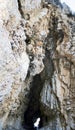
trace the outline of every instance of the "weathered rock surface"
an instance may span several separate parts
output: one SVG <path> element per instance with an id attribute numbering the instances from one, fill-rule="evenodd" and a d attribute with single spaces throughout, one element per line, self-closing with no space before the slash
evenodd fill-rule
<path id="1" fill-rule="evenodd" d="M 33 111 L 39 107 L 42 114 L 42 126 L 41 130 L 75 130 L 75 16 L 71 15 L 68 8 L 67 13 L 60 8 L 59 9 L 60 1 L 49 1 L 45 2 L 41 0 L 0 0 L 0 130 L 20 130 L 24 129 L 22 126 L 22 122 L 24 122 L 24 113 L 26 109 L 30 106 L 34 109 Z M 36 79 L 36 83 L 35 83 L 34 79 Z M 37 77 L 38 79 L 35 78 L 38 75 Z M 39 78 L 40 76 L 40 81 Z M 33 85 L 30 84 L 35 84 Z"/>

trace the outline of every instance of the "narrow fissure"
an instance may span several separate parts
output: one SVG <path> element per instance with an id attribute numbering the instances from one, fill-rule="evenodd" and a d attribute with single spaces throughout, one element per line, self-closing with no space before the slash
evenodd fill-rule
<path id="1" fill-rule="evenodd" d="M 45 82 L 45 80 L 49 81 L 51 86 L 52 86 L 52 77 L 54 70 L 54 64 L 53 59 L 55 56 L 56 48 L 56 44 L 55 44 L 58 39 L 57 40 L 57 36 L 60 37 L 57 35 L 55 35 L 56 33 L 55 29 L 57 28 L 57 23 L 56 26 L 54 26 L 57 21 L 58 24 L 58 19 L 56 18 L 54 19 L 53 20 L 53 30 L 50 30 L 50 32 L 46 39 L 45 40 L 46 44 L 47 43 L 45 47 L 45 57 L 43 61 L 45 67 L 43 71 L 42 70 L 41 74 L 37 74 L 37 75 L 33 77 L 33 80 L 30 86 L 29 101 L 28 107 L 27 108 L 25 112 L 24 113 L 24 118 L 23 125 L 24 129 L 29 130 L 36 130 L 36 128 L 34 128 L 34 124 L 39 117 L 40 119 L 39 125 L 38 127 L 39 129 L 45 126 L 50 122 L 52 123 L 51 129 L 52 128 L 54 130 L 56 126 L 56 125 L 57 124 L 53 122 L 57 122 L 57 120 L 53 114 L 55 113 L 52 111 L 51 110 L 50 115 L 45 112 L 43 112 L 47 109 L 48 111 L 48 108 L 43 109 L 42 107 L 40 94 L 43 88 L 43 86 Z M 28 44 L 29 42 L 29 37 L 27 40 Z M 53 38 L 51 37 L 54 36 Z M 63 40 L 62 38 L 61 40 Z M 53 125 L 54 123 L 55 125 Z M 47 100 L 47 97 L 46 98 Z M 51 97 L 50 98 L 51 100 Z"/>
<path id="2" fill-rule="evenodd" d="M 23 127 L 28 130 L 34 130 L 37 128 L 34 128 L 34 124 L 39 117 L 40 119 L 39 128 L 41 128 L 43 124 L 42 119 L 42 114 L 40 108 L 40 93 L 43 86 L 43 85 L 40 74 L 39 74 L 35 76 L 34 75 L 33 82 L 32 82 L 30 87 L 29 100 L 30 98 L 29 103 L 27 109 L 24 114 L 24 118 Z"/>
<path id="3" fill-rule="evenodd" d="M 21 4 L 20 0 L 18 0 L 18 9 L 20 13 L 22 18 L 24 18 L 24 14 L 21 7 Z"/>

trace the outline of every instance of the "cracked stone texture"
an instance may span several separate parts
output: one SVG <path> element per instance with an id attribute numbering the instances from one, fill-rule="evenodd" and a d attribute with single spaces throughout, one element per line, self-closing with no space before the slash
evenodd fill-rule
<path id="1" fill-rule="evenodd" d="M 41 108 L 43 112 L 49 119 L 48 123 L 44 124 L 43 128 L 40 130 L 46 130 L 44 129 L 51 130 L 75 130 L 75 16 L 70 14 L 69 16 L 59 8 L 51 4 L 46 4 L 40 0 L 34 1 L 36 0 L 0 0 L 0 130 L 4 129 L 5 130 L 18 130 L 23 129 L 21 125 L 23 118 L 23 114 L 28 104 L 28 100 L 27 93 L 29 93 L 30 89 L 29 87 L 32 80 L 35 75 L 41 73 L 41 78 L 43 82 L 43 88 L 40 94 L 40 100 Z M 29 78 L 28 76 L 29 73 Z"/>

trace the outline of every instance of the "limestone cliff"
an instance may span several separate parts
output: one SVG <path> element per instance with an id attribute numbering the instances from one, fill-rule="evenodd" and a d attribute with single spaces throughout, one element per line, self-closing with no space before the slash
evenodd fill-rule
<path id="1" fill-rule="evenodd" d="M 59 0 L 35 0 L 0 0 L 0 130 L 26 130 L 33 129 L 33 119 L 40 115 L 41 121 L 39 128 L 41 130 L 75 130 L 75 17 L 68 8 L 63 7 Z"/>

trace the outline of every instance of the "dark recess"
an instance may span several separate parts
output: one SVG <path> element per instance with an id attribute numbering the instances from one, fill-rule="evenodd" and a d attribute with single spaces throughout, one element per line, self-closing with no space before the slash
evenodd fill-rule
<path id="1" fill-rule="evenodd" d="M 41 78 L 42 77 L 38 74 L 39 75 L 34 76 L 33 81 L 31 84 L 30 88 L 29 99 L 30 99 L 27 109 L 24 114 L 24 116 L 23 127 L 27 130 L 35 130 L 34 125 L 33 125 L 37 118 L 40 117 L 41 119 L 39 126 L 40 129 L 43 125 L 42 117 L 43 119 L 42 114 L 40 108 L 40 93 L 43 86 Z"/>
<path id="2" fill-rule="evenodd" d="M 24 18 L 24 14 L 21 7 L 21 3 L 20 0 L 18 0 L 18 8 L 22 18 Z"/>
<path id="3" fill-rule="evenodd" d="M 43 81 L 42 77 L 42 73 L 39 73 L 41 74 L 37 74 L 36 77 L 35 75 L 32 82 L 30 86 L 30 92 L 28 96 L 29 98 L 29 103 L 27 108 L 25 112 L 24 111 L 24 115 L 23 128 L 27 130 L 37 130 L 33 127 L 35 126 L 33 125 L 37 118 L 40 117 L 40 119 L 41 119 L 39 124 L 39 128 L 41 128 L 46 125 L 47 125 L 50 119 L 49 118 L 49 114 L 48 116 L 44 114 L 44 112 L 41 106 L 40 97 L 41 89 L 42 91 L 44 81 Z"/>

